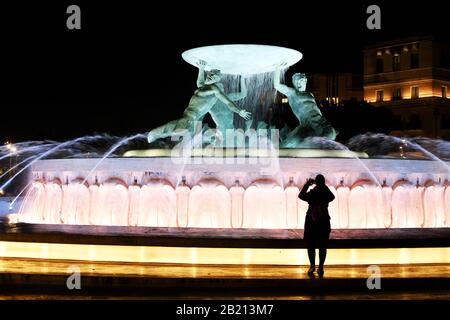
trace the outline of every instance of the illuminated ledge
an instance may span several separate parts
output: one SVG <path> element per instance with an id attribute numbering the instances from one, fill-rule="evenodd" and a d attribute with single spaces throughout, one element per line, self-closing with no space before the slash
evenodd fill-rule
<path id="1" fill-rule="evenodd" d="M 180 228 L 146 227 L 104 226 L 80 225 L 22 224 L 13 224 L 4 226 L 0 234 L 0 241 L 52 243 L 77 244 L 148 246 L 153 247 L 197 247 L 220 248 L 255 248 L 274 249 L 278 248 L 293 249 L 307 248 L 303 238 L 303 229 L 256 229 L 234 228 Z M 450 247 L 450 228 L 405 228 L 401 229 L 332 229 L 328 248 L 408 248 L 431 247 Z"/>
<path id="2" fill-rule="evenodd" d="M 14 258 L 92 261 L 139 263 L 212 264 L 243 264 L 272 265 L 309 265 L 306 249 L 219 248 L 172 247 L 103 245 L 87 244 L 76 244 L 0 241 L 0 257 L 7 258 Z M 327 265 L 358 265 L 381 264 L 430 264 L 434 263 L 445 264 L 450 264 L 450 247 L 442 248 L 401 248 L 345 249 L 328 249 Z"/>
<path id="3" fill-rule="evenodd" d="M 304 158 L 368 158 L 368 154 L 361 152 L 355 152 L 344 150 L 332 150 L 310 149 L 281 149 L 277 150 L 278 156 L 281 157 Z M 211 148 L 193 149 L 189 153 L 195 157 L 268 157 L 275 156 L 267 149 L 253 149 L 239 148 L 233 149 Z M 123 157 L 181 157 L 180 153 L 180 149 L 173 150 L 169 149 L 148 149 L 146 150 L 130 150 L 124 153 Z"/>

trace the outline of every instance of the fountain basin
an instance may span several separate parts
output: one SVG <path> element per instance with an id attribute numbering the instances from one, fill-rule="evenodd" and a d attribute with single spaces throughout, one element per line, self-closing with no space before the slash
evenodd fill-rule
<path id="1" fill-rule="evenodd" d="M 330 205 L 331 224 L 333 229 L 362 228 L 429 228 L 450 226 L 450 179 L 447 169 L 436 161 L 405 160 L 325 158 L 278 158 L 276 170 L 267 172 L 268 164 L 254 157 L 222 159 L 222 163 L 205 163 L 206 158 L 191 158 L 190 163 L 176 164 L 173 158 L 156 157 L 152 158 L 107 158 L 87 180 L 85 184 L 80 184 L 99 159 L 67 159 L 38 161 L 32 168 L 30 177 L 33 181 L 17 217 L 21 222 L 59 224 L 210 228 L 258 228 L 269 229 L 302 228 L 307 203 L 298 199 L 298 194 L 306 179 L 320 172 L 325 175 L 327 182 L 336 198 Z M 371 180 L 371 176 L 380 181 L 381 186 Z"/>
<path id="2" fill-rule="evenodd" d="M 294 64 L 301 60 L 302 54 L 295 50 L 282 47 L 265 45 L 243 44 L 234 44 L 232 45 L 220 45 L 200 47 L 188 50 L 182 53 L 182 58 L 187 62 L 195 66 L 199 60 L 203 60 L 208 63 L 204 70 L 219 69 L 223 73 L 227 74 L 242 75 L 249 75 L 258 74 L 275 71 L 277 65 L 286 62 L 285 68 Z"/>

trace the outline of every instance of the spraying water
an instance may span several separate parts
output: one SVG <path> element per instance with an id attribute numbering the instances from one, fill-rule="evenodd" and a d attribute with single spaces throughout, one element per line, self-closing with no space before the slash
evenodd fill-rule
<path id="1" fill-rule="evenodd" d="M 15 143 L 16 151 L 12 153 L 8 148 L 4 146 L 0 147 L 0 154 L 6 153 L 0 156 L 0 161 L 6 158 L 16 156 L 20 156 L 21 154 L 32 153 L 34 154 L 38 152 L 39 153 L 58 144 L 58 142 L 52 142 L 46 143 L 48 142 L 34 141 L 27 142 L 23 142 Z"/>
<path id="2" fill-rule="evenodd" d="M 192 139 L 190 138 L 186 138 L 180 143 L 181 151 L 182 164 L 177 176 L 176 177 L 177 181 L 176 182 L 176 187 L 178 187 L 183 180 L 185 167 L 189 161 L 192 155 L 192 150 L 193 150 L 198 147 L 201 147 L 202 143 L 202 139 L 201 138 L 202 134 L 201 130 L 200 132 L 196 133 Z"/>
<path id="3" fill-rule="evenodd" d="M 400 158 L 407 158 L 404 154 L 407 150 L 408 147 L 421 152 L 431 160 L 439 162 L 446 170 L 450 172 L 450 169 L 448 164 L 435 154 L 439 152 L 441 157 L 445 159 L 450 159 L 450 142 L 439 140 L 435 140 L 427 138 L 401 138 L 378 133 L 376 134 L 369 134 L 359 135 L 350 139 L 347 143 L 348 147 L 356 151 L 364 151 L 372 157 L 377 157 L 400 153 Z M 427 148 L 424 147 L 418 143 L 424 144 Z M 429 149 L 433 150 L 435 152 L 431 152 Z"/>
<path id="4" fill-rule="evenodd" d="M 0 190 L 2 190 L 6 188 L 11 182 L 23 172 L 39 160 L 40 160 L 54 153 L 59 150 L 77 143 L 81 141 L 88 141 L 92 142 L 104 138 L 104 136 L 100 135 L 97 135 L 93 136 L 87 136 L 68 141 L 58 144 L 55 146 L 44 152 L 36 157 L 14 175 L 2 185 L 0 186 Z"/>
<path id="5" fill-rule="evenodd" d="M 439 139 L 434 139 L 423 137 L 415 137 L 411 138 L 408 138 L 408 140 L 421 146 L 436 156 L 441 160 L 450 161 L 450 141 L 447 141 Z"/>
<path id="6" fill-rule="evenodd" d="M 111 147 L 88 173 L 82 183 L 83 184 L 85 184 L 87 180 L 90 176 L 106 158 L 110 156 L 115 151 L 120 147 L 124 145 L 133 140 L 141 138 L 141 139 L 145 139 L 147 138 L 147 134 L 137 134 L 132 136 L 128 137 L 122 139 Z"/>
<path id="7" fill-rule="evenodd" d="M 9 206 L 9 208 L 11 211 L 15 203 L 18 199 L 23 193 L 26 189 L 27 190 L 34 182 L 32 179 L 18 194 L 11 202 Z"/>
<path id="8" fill-rule="evenodd" d="M 437 161 L 449 172 L 450 172 L 450 168 L 448 164 L 443 161 L 438 157 L 418 144 L 408 139 L 408 143 L 412 145 L 415 148 L 419 150 L 429 157 L 435 161 Z M 404 139 L 401 140 L 404 141 Z"/>
<path id="9" fill-rule="evenodd" d="M 258 149 L 267 151 L 269 154 L 267 158 L 270 161 L 269 168 L 264 168 L 261 170 L 265 171 L 270 170 L 267 172 L 276 177 L 281 188 L 284 190 L 284 186 L 283 173 L 280 166 L 279 155 L 278 139 L 278 135 L 276 134 L 277 130 L 272 130 L 272 135 L 270 138 L 266 136 L 259 136 L 258 140 Z M 275 138 L 275 146 L 273 142 Z"/>
<path id="10" fill-rule="evenodd" d="M 0 174 L 0 179 L 1 179 L 17 168 L 21 165 L 36 158 L 38 156 L 31 156 L 29 157 L 17 164 L 13 166 L 8 170 L 6 171 L 1 175 Z"/>
<path id="11" fill-rule="evenodd" d="M 346 154 L 347 154 L 351 157 L 357 160 L 358 162 L 364 169 L 369 175 L 374 182 L 380 187 L 382 186 L 378 179 L 377 178 L 369 169 L 359 157 L 346 146 L 340 143 L 333 140 L 322 137 L 316 137 L 312 138 L 309 138 L 312 145 L 322 146 L 321 147 L 321 149 L 325 149 L 325 147 L 329 150 L 331 146 L 334 146 L 338 148 L 338 150 L 344 150 Z"/>
<path id="12" fill-rule="evenodd" d="M 252 114 L 251 127 L 256 128 L 258 124 L 263 122 L 269 124 L 272 122 L 273 114 L 273 107 L 276 101 L 277 96 L 277 92 L 274 87 L 274 81 L 273 83 L 274 73 L 272 72 L 268 72 L 266 73 L 256 74 L 246 77 L 245 81 L 248 89 L 248 93 L 246 98 L 235 102 L 239 107 L 244 109 Z M 240 76 L 232 75 L 227 75 L 222 78 L 222 82 L 225 88 L 225 92 L 239 92 L 240 88 Z M 246 130 L 250 127 L 246 122 L 246 120 L 239 117 L 235 117 L 234 122 L 236 128 L 241 128 Z M 284 80 L 284 74 L 287 69 L 283 69 L 281 72 L 281 79 Z"/>

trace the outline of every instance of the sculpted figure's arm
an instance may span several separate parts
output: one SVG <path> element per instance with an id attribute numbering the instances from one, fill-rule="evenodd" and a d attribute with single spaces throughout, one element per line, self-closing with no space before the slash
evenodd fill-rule
<path id="1" fill-rule="evenodd" d="M 240 81 L 240 86 L 241 90 L 240 92 L 232 93 L 228 94 L 228 98 L 233 101 L 237 101 L 243 99 L 247 96 L 247 89 L 246 82 L 244 76 L 241 76 Z"/>
<path id="2" fill-rule="evenodd" d="M 199 88 L 203 86 L 205 81 L 205 69 L 207 62 L 203 60 L 199 60 L 197 63 L 198 68 L 199 66 L 199 71 L 197 81 L 197 87 Z"/>
<path id="3" fill-rule="evenodd" d="M 240 116 L 246 120 L 252 119 L 251 118 L 251 113 L 237 107 L 233 101 L 226 96 L 220 88 L 214 85 L 213 87 L 215 96 L 222 102 L 232 111 L 236 113 Z"/>
<path id="4" fill-rule="evenodd" d="M 281 63 L 283 64 L 278 65 L 275 71 L 274 76 L 274 86 L 276 90 L 287 96 L 291 95 L 295 93 L 295 90 L 283 84 L 281 84 L 280 79 L 281 67 L 285 66 L 287 64 L 285 63 Z"/>

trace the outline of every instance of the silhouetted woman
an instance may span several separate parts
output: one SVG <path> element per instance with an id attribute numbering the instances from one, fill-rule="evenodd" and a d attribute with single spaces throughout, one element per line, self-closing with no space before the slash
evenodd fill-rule
<path id="1" fill-rule="evenodd" d="M 330 222 L 330 217 L 328 211 L 328 204 L 336 198 L 326 185 L 324 176 L 320 174 L 316 176 L 315 180 L 311 179 L 308 180 L 303 187 L 299 195 L 300 199 L 308 202 L 309 206 L 305 217 L 304 236 L 304 240 L 306 241 L 310 266 L 307 274 L 311 275 L 315 272 L 315 249 L 319 247 L 319 264 L 318 273 L 321 277 L 324 273 L 323 267 L 325 262 L 327 250 L 327 245 L 331 229 Z M 314 184 L 316 184 L 314 188 L 308 192 L 309 187 Z"/>

